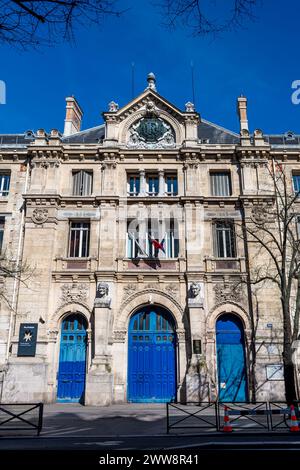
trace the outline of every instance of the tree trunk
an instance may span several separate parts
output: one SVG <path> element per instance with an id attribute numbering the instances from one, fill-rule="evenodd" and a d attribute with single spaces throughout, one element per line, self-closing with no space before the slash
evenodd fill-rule
<path id="1" fill-rule="evenodd" d="M 292 352 L 291 343 L 284 340 L 283 361 L 284 373 L 285 389 L 285 393 L 286 401 L 288 405 L 292 404 L 297 399 L 297 395 L 295 379 L 295 368 L 294 364 L 292 360 Z"/>

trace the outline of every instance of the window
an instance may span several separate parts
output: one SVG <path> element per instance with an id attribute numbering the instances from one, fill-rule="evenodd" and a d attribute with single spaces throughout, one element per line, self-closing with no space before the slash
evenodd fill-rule
<path id="1" fill-rule="evenodd" d="M 169 258 L 178 258 L 179 249 L 178 230 L 174 218 L 165 219 L 163 227 L 159 227 L 158 220 L 154 219 L 148 220 L 148 230 L 146 242 L 146 250 L 150 257 Z M 160 249 L 155 247 L 151 240 L 155 240 L 163 246 L 165 253 Z"/>
<path id="2" fill-rule="evenodd" d="M 9 192 L 10 182 L 10 174 L 0 174 L 0 196 L 7 196 Z"/>
<path id="3" fill-rule="evenodd" d="M 5 219 L 4 217 L 0 217 L 0 254 L 1 254 L 3 246 L 4 230 L 5 223 Z"/>
<path id="4" fill-rule="evenodd" d="M 178 229 L 175 223 L 175 220 L 171 218 L 169 221 L 169 226 L 167 231 L 166 232 L 165 249 L 167 258 L 176 258 L 178 257 L 179 249 L 179 244 Z"/>
<path id="5" fill-rule="evenodd" d="M 297 175 L 293 175 L 293 182 L 294 192 L 296 193 L 300 193 L 300 174 L 295 174 Z"/>
<path id="6" fill-rule="evenodd" d="M 139 240 L 139 225 L 135 222 L 137 221 L 131 220 L 133 221 L 128 221 L 127 226 L 127 257 L 130 258 L 137 258 L 141 253 L 140 245 Z"/>
<path id="7" fill-rule="evenodd" d="M 231 188 L 230 173 L 228 172 L 212 172 L 210 175 L 212 196 L 230 196 L 231 194 Z"/>
<path id="8" fill-rule="evenodd" d="M 81 171 L 74 171 L 73 174 L 73 195 L 86 196 L 91 194 L 92 192 L 92 172 L 90 172 L 83 170 L 79 170 Z"/>
<path id="9" fill-rule="evenodd" d="M 158 195 L 159 189 L 159 181 L 158 176 L 148 176 L 147 180 L 148 186 L 148 193 L 150 196 L 154 196 Z"/>
<path id="10" fill-rule="evenodd" d="M 131 196 L 138 196 L 138 195 L 140 192 L 140 177 L 137 175 L 129 175 L 128 178 L 128 194 Z"/>
<path id="11" fill-rule="evenodd" d="M 214 239 L 215 243 L 215 256 L 219 258 L 232 258 L 236 257 L 236 255 L 234 225 L 231 221 L 219 221 L 215 223 L 215 235 Z"/>
<path id="12" fill-rule="evenodd" d="M 166 190 L 166 194 L 172 196 L 174 196 L 178 194 L 178 186 L 177 175 L 166 175 L 165 184 Z"/>
<path id="13" fill-rule="evenodd" d="M 89 248 L 90 228 L 90 224 L 87 222 L 71 222 L 70 229 L 69 257 L 89 257 Z"/>

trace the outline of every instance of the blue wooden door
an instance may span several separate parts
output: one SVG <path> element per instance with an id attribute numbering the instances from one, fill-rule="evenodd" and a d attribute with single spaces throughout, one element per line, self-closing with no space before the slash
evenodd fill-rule
<path id="1" fill-rule="evenodd" d="M 170 314 L 162 309 L 154 307 L 145 307 L 131 318 L 129 326 L 128 376 L 128 401 L 133 402 L 167 402 L 176 399 L 176 337 L 173 320 Z"/>
<path id="2" fill-rule="evenodd" d="M 244 333 L 242 322 L 236 316 L 228 314 L 224 314 L 218 319 L 216 327 L 217 347 L 218 385 L 219 383 L 219 400 L 225 402 L 244 402 L 248 400 L 247 385 L 246 362 L 245 354 Z"/>
<path id="3" fill-rule="evenodd" d="M 82 403 L 84 399 L 86 368 L 86 342 L 87 336 L 86 329 L 87 327 L 85 319 L 80 315 L 74 314 L 67 317 L 62 324 L 60 350 L 58 378 L 58 382 L 57 401 L 62 402 L 78 402 Z"/>

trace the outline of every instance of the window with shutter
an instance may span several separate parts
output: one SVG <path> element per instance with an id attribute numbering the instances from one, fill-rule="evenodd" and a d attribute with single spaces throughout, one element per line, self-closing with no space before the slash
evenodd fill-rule
<path id="1" fill-rule="evenodd" d="M 210 175 L 211 183 L 211 187 L 212 195 L 215 196 L 230 196 L 231 194 L 231 188 L 230 173 L 228 172 L 212 172 Z"/>
<path id="2" fill-rule="evenodd" d="M 93 178 L 92 172 L 87 171 L 83 170 L 78 170 L 80 171 L 73 172 L 73 195 L 83 196 L 87 196 L 91 194 L 92 192 L 92 176 Z"/>

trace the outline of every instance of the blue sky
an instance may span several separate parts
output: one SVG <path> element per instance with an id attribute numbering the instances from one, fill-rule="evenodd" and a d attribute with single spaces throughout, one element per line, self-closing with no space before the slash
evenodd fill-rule
<path id="1" fill-rule="evenodd" d="M 135 94 L 142 92 L 146 85 L 147 72 L 153 71 L 156 75 L 158 92 L 180 108 L 192 97 L 190 62 L 194 62 L 196 104 L 197 110 L 204 118 L 237 132 L 236 99 L 242 92 L 248 99 L 250 129 L 260 128 L 266 133 L 282 133 L 288 130 L 300 133 L 300 107 L 291 103 L 291 83 L 300 78 L 299 59 L 299 26 L 300 4 L 298 0 L 275 1 L 263 0 L 256 10 L 257 20 L 238 32 L 228 32 L 217 38 L 192 38 L 185 29 L 170 32 L 161 26 L 161 17 L 150 1 L 120 0 L 122 5 L 133 7 L 120 18 L 107 18 L 102 27 L 79 28 L 76 33 L 76 43 L 61 45 L 36 51 L 19 52 L 7 46 L 0 46 L 1 64 L 0 80 L 7 82 L 7 104 L 0 106 L 0 133 L 13 133 L 33 129 L 44 128 L 48 131 L 53 128 L 63 129 L 65 106 L 64 97 L 74 94 L 84 111 L 83 128 L 94 127 L 102 122 L 101 112 L 107 110 L 108 102 L 113 99 L 121 106 L 131 100 L 131 63 L 135 62 Z"/>

